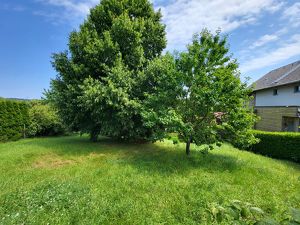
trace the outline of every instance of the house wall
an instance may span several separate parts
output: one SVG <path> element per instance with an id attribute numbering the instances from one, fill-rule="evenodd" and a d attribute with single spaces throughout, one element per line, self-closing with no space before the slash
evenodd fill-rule
<path id="1" fill-rule="evenodd" d="M 299 122 L 298 111 L 298 107 L 256 107 L 255 110 L 256 113 L 260 118 L 255 127 L 257 130 L 270 131 L 283 131 L 283 119 L 284 117 L 288 117 L 293 118 L 294 122 L 295 122 L 294 131 L 298 131 Z"/>
<path id="2" fill-rule="evenodd" d="M 273 90 L 275 89 L 270 89 L 258 91 L 256 92 L 256 96 L 255 103 L 257 107 L 266 106 L 300 106 L 300 92 L 295 93 L 294 90 L 295 85 L 290 85 L 292 86 L 284 86 L 275 88 L 278 90 L 278 95 L 273 95 Z"/>

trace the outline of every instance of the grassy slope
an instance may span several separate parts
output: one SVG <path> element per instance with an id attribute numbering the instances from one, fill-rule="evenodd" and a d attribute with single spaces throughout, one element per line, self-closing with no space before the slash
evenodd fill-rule
<path id="1" fill-rule="evenodd" d="M 274 217 L 279 218 L 283 211 L 290 207 L 300 207 L 300 165 L 272 159 L 233 149 L 229 146 L 225 146 L 220 150 L 215 150 L 206 156 L 192 151 L 192 157 L 187 158 L 184 153 L 184 146 L 175 146 L 169 142 L 153 144 L 133 145 L 118 144 L 105 141 L 98 143 L 90 143 L 86 137 L 65 137 L 61 138 L 30 139 L 12 143 L 0 144 L 0 224 L 20 224 L 24 222 L 28 224 L 67 224 L 71 223 L 94 224 L 192 224 L 205 223 L 204 216 L 205 208 L 211 203 L 225 204 L 225 202 L 236 199 L 249 202 L 261 208 Z"/>

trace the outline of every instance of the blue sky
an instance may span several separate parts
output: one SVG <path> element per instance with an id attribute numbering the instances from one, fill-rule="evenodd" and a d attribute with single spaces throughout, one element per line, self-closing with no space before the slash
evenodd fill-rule
<path id="1" fill-rule="evenodd" d="M 163 21 L 167 26 L 168 50 L 183 50 L 192 37 L 193 33 L 201 31 L 205 27 L 213 31 L 221 28 L 223 32 L 229 35 L 231 51 L 240 64 L 240 68 L 243 77 L 250 77 L 252 82 L 270 70 L 300 59 L 300 0 L 152 0 L 156 9 L 161 9 L 164 16 Z M 32 98 L 41 98 L 44 89 L 49 87 L 50 79 L 55 77 L 56 73 L 52 68 L 50 62 L 52 53 L 66 50 L 68 34 L 80 24 L 88 14 L 90 8 L 97 4 L 100 0 L 0 0 L 0 96 L 5 97 Z"/>

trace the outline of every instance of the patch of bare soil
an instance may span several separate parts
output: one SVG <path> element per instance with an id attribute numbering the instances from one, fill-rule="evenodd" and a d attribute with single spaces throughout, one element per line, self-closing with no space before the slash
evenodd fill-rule
<path id="1" fill-rule="evenodd" d="M 93 158 L 104 157 L 105 155 L 105 154 L 93 152 L 89 154 L 88 157 L 89 158 Z"/>
<path id="2" fill-rule="evenodd" d="M 47 154 L 49 155 L 44 155 L 38 158 L 32 165 L 33 168 L 50 168 L 48 169 L 54 168 L 58 168 L 69 165 L 75 164 L 76 162 L 75 160 L 65 159 L 55 154 Z"/>

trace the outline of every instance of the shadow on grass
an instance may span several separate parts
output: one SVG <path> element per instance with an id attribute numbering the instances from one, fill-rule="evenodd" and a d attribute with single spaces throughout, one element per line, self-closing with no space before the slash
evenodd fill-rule
<path id="1" fill-rule="evenodd" d="M 238 160 L 238 158 L 220 153 L 216 153 L 216 150 L 206 155 L 196 152 L 191 152 L 191 156 L 186 156 L 183 145 L 173 146 L 172 144 L 168 145 L 153 144 L 151 143 L 142 144 L 122 143 L 113 141 L 109 139 L 102 138 L 99 142 L 95 143 L 90 142 L 86 137 L 63 137 L 65 138 L 40 139 L 29 144 L 32 145 L 48 149 L 52 152 L 62 156 L 87 156 L 91 154 L 106 154 L 108 162 L 128 165 L 128 164 L 142 172 L 149 173 L 169 174 L 174 173 L 183 173 L 195 169 L 201 169 L 209 171 L 232 171 L 240 169 L 243 165 L 243 161 Z"/>

